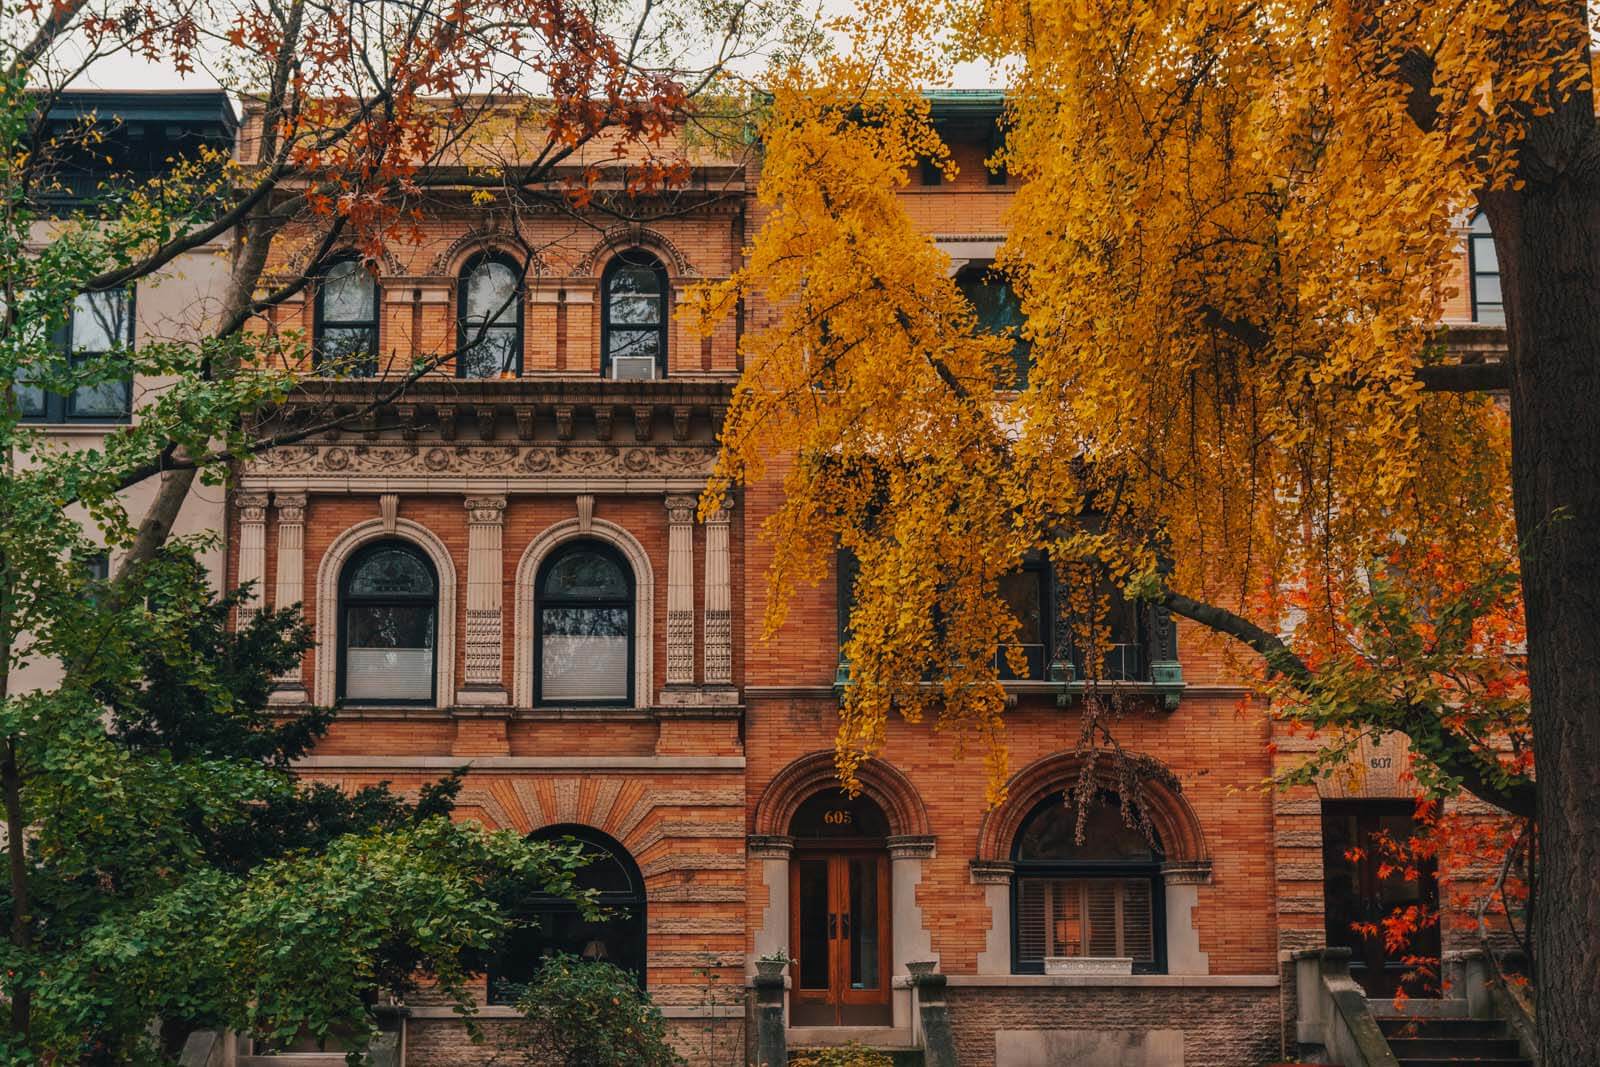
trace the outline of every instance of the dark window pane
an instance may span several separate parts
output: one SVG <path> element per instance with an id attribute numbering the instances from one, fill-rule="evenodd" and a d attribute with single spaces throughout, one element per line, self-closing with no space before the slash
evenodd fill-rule
<path id="1" fill-rule="evenodd" d="M 518 303 L 518 279 L 512 268 L 504 263 L 492 260 L 479 263 L 468 276 L 466 286 L 464 318 L 469 324 L 479 324 L 490 319 L 501 324 L 512 325 L 517 321 Z"/>
<path id="2" fill-rule="evenodd" d="M 355 260 L 344 260 L 329 268 L 322 284 L 323 316 L 326 321 L 341 322 L 368 322 L 376 319 L 376 282 L 364 266 Z"/>
<path id="3" fill-rule="evenodd" d="M 321 338 L 318 365 L 319 373 L 332 377 L 351 376 L 356 377 L 373 376 L 376 372 L 376 331 L 370 327 L 324 327 Z"/>
<path id="4" fill-rule="evenodd" d="M 610 299 L 610 320 L 613 325 L 657 324 L 660 320 L 660 299 L 653 295 L 633 295 L 613 293 Z"/>
<path id="5" fill-rule="evenodd" d="M 129 413 L 129 383 L 124 380 L 98 383 L 94 385 L 80 387 L 74 390 L 71 399 L 71 413 L 76 416 L 114 419 L 126 417 Z"/>
<path id="6" fill-rule="evenodd" d="M 366 557 L 347 581 L 347 592 L 354 596 L 375 596 L 432 597 L 434 590 L 433 578 L 423 562 L 406 550 L 395 548 L 379 550 Z"/>
<path id="7" fill-rule="evenodd" d="M 519 354 L 519 332 L 514 328 L 490 327 L 483 337 L 460 355 L 462 378 L 489 378 L 496 377 L 503 373 L 515 371 Z M 466 329 L 466 340 L 471 341 L 476 336 L 479 328 L 469 324 Z"/>
<path id="8" fill-rule="evenodd" d="M 431 649 L 433 645 L 433 628 L 434 612 L 432 605 L 360 605 L 349 607 L 347 617 L 347 647 L 352 649 L 365 648 L 398 649 Z"/>
<path id="9" fill-rule="evenodd" d="M 563 599 L 600 600 L 627 599 L 629 591 L 626 576 L 614 560 L 603 554 L 583 551 L 572 551 L 560 558 L 549 570 L 544 581 L 543 592 L 546 597 Z"/>
<path id="10" fill-rule="evenodd" d="M 656 328 L 644 329 L 612 329 L 609 350 L 609 355 L 613 360 L 628 357 L 640 357 L 657 358 L 660 351 L 660 334 Z"/>
<path id="11" fill-rule="evenodd" d="M 633 294 L 657 296 L 661 293 L 658 273 L 654 268 L 643 266 L 627 266 L 616 269 L 610 276 L 609 291 L 613 299 L 613 307 L 617 297 Z"/>
<path id="12" fill-rule="evenodd" d="M 878 863 L 876 857 L 862 857 L 849 860 L 850 893 L 849 898 L 851 927 L 849 932 L 850 978 L 851 989 L 874 990 L 881 988 L 880 957 L 880 933 L 878 927 Z"/>
<path id="13" fill-rule="evenodd" d="M 20 368 L 14 387 L 14 392 L 20 412 L 25 417 L 43 417 L 46 412 L 46 394 L 42 387 L 25 384 L 24 377 L 28 368 Z"/>
<path id="14" fill-rule="evenodd" d="M 828 865 L 826 859 L 804 859 L 796 861 L 801 865 L 798 880 L 799 900 L 792 905 L 799 909 L 800 943 L 797 947 L 798 954 L 799 988 L 807 990 L 826 990 L 829 985 L 829 941 L 827 925 L 829 904 Z"/>
<path id="15" fill-rule="evenodd" d="M 1014 857 L 1019 861 L 1078 862 L 1156 862 L 1158 856 L 1140 828 L 1126 825 L 1120 805 L 1116 801 L 1098 800 L 1091 804 L 1084 823 L 1084 843 L 1076 844 L 1077 807 L 1052 799 L 1036 810 L 1018 836 Z"/>

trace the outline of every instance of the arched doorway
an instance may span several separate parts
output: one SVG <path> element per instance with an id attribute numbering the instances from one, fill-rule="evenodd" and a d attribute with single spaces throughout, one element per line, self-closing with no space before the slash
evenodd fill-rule
<path id="1" fill-rule="evenodd" d="M 886 1026 L 892 1023 L 890 903 L 889 822 L 879 805 L 866 795 L 851 797 L 837 789 L 826 789 L 813 794 L 796 809 L 788 830 L 795 844 L 790 869 L 792 984 L 790 1015 L 794 1026 Z"/>

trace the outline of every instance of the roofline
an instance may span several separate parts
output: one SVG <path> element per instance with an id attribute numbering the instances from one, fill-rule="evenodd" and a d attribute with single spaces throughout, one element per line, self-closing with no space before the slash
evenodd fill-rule
<path id="1" fill-rule="evenodd" d="M 221 89 L 123 89 L 87 87 L 62 90 L 57 95 L 50 117 L 65 119 L 77 118 L 90 109 L 133 121 L 168 121 L 218 124 L 231 136 L 238 130 L 239 118 L 229 94 Z"/>

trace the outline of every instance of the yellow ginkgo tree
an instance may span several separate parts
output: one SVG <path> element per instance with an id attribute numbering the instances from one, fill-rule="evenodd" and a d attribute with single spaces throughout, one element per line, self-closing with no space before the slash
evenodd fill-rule
<path id="1" fill-rule="evenodd" d="M 941 4 L 873 0 L 847 25 L 853 46 L 825 63 L 775 74 L 761 193 L 768 215 L 743 272 L 701 295 L 710 316 L 755 297 L 767 311 L 743 339 L 747 370 L 729 415 L 714 495 L 759 478 L 781 479 L 786 498 L 764 533 L 777 543 L 773 628 L 795 583 L 820 579 L 842 546 L 857 561 L 839 749 L 844 774 L 881 744 L 889 715 L 930 716 L 962 738 L 983 741 L 995 783 L 1004 781 L 1003 701 L 993 652 L 1019 625 L 997 593 L 998 579 L 1039 551 L 1086 594 L 1116 584 L 1258 652 L 1265 691 L 1323 726 L 1408 733 L 1430 786 L 1466 789 L 1539 823 L 1538 1030 L 1551 1062 L 1600 1062 L 1600 1024 L 1588 987 L 1600 926 L 1587 911 L 1600 875 L 1600 633 L 1590 610 L 1600 597 L 1600 158 L 1587 12 L 1583 3 L 1176 0 L 954 0 Z M 949 165 L 918 87 L 977 57 L 1006 76 L 1005 143 L 992 161 L 1019 181 L 999 265 L 1021 296 L 1032 363 L 1024 389 L 1013 388 L 1010 340 L 983 336 L 942 255 L 896 197 L 918 164 Z M 1466 218 L 1480 210 L 1494 232 L 1507 318 L 1504 358 L 1463 361 L 1438 328 Z M 1114 723 L 1089 700 L 1078 744 L 1114 748 Z"/>

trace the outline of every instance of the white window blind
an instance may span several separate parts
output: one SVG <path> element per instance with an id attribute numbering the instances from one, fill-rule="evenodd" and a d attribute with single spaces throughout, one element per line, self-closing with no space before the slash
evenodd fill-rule
<path id="1" fill-rule="evenodd" d="M 428 700 L 432 694 L 434 663 L 432 648 L 351 648 L 346 650 L 345 696 L 357 700 L 393 699 L 398 700 Z"/>
<path id="2" fill-rule="evenodd" d="M 1022 962 L 1042 962 L 1045 957 L 1131 957 L 1137 964 L 1155 962 L 1151 883 L 1144 879 L 1087 878 L 1083 879 L 1021 878 L 1018 885 L 1018 957 Z"/>
<path id="3" fill-rule="evenodd" d="M 625 701 L 628 695 L 628 636 L 601 636 L 545 634 L 542 651 L 542 698 L 546 701 Z"/>

